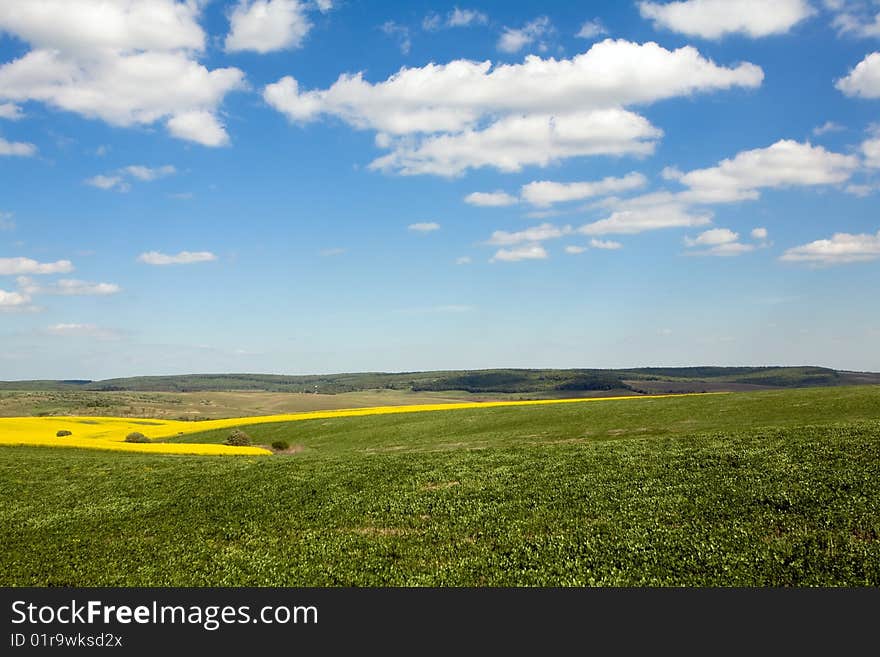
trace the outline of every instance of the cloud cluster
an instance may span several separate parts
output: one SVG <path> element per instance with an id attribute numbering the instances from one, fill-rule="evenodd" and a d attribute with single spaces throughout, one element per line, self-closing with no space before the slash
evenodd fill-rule
<path id="1" fill-rule="evenodd" d="M 626 106 L 647 104 L 664 99 L 737 87 L 750 88 L 760 86 L 764 74 L 758 66 L 744 62 L 731 67 L 719 66 L 689 46 L 670 51 L 653 42 L 644 44 L 608 39 L 567 60 L 529 56 L 520 64 L 497 64 L 461 60 L 402 69 L 382 82 L 369 83 L 361 73 L 341 75 L 328 89 L 302 90 L 294 77 L 286 76 L 263 89 L 266 102 L 295 122 L 306 123 L 327 116 L 337 117 L 355 128 L 377 132 L 377 145 L 391 152 L 373 161 L 370 168 L 406 174 L 458 175 L 471 168 L 492 167 L 505 171 L 518 171 L 525 165 L 543 166 L 567 158 L 590 155 L 650 155 L 663 132 Z"/>
<path id="2" fill-rule="evenodd" d="M 672 2 L 639 2 L 639 10 L 643 18 L 652 20 L 656 29 L 666 29 L 690 36 L 708 39 L 718 39 L 731 34 L 740 34 L 754 38 L 787 33 L 793 27 L 814 14 L 815 10 L 807 0 L 774 0 L 770 2 L 763 0 L 679 0 Z"/>
<path id="3" fill-rule="evenodd" d="M 767 228 L 756 228 L 751 231 L 751 236 L 755 239 L 760 240 L 760 244 L 745 243 L 741 241 L 738 233 L 726 228 L 718 228 L 705 231 L 695 238 L 686 237 L 684 241 L 686 247 L 691 248 L 698 247 L 688 253 L 691 255 L 732 257 L 753 251 L 760 246 L 765 246 L 768 233 Z"/>
<path id="4" fill-rule="evenodd" d="M 31 49 L 19 58 L 0 66 L 0 101 L 18 102 L 35 101 L 119 126 L 151 125 L 163 120 L 171 135 L 208 146 L 225 145 L 229 139 L 217 112 L 226 94 L 244 86 L 244 73 L 235 67 L 208 69 L 196 60 L 205 48 L 206 36 L 198 22 L 202 3 L 197 1 L 153 0 L 6 0 L 0 4 L 0 28 L 30 44 Z"/>
<path id="5" fill-rule="evenodd" d="M 547 16 L 541 16 L 518 28 L 505 27 L 496 47 L 502 52 L 510 54 L 515 53 L 536 42 L 539 42 L 539 50 L 543 51 L 547 49 L 547 45 L 540 40 L 553 33 L 555 29 Z"/>
<path id="6" fill-rule="evenodd" d="M 29 157 L 35 155 L 37 151 L 36 145 L 25 142 L 10 142 L 0 136 L 0 156 L 14 156 Z"/>

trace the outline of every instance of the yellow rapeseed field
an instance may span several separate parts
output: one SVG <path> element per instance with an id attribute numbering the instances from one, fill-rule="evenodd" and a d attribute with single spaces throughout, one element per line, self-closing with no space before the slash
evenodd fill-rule
<path id="1" fill-rule="evenodd" d="M 162 454 L 233 455 L 270 455 L 272 451 L 259 447 L 235 447 L 218 444 L 153 442 L 149 443 L 127 443 L 124 438 L 131 432 L 141 432 L 153 441 L 160 441 L 178 436 L 211 430 L 265 423 L 388 414 L 532 405 L 560 404 L 670 397 L 683 395 L 652 395 L 648 396 L 633 396 L 519 401 L 473 402 L 380 407 L 308 412 L 289 414 L 197 421 L 103 417 L 69 417 L 63 416 L 0 418 L 0 445 L 23 445 L 84 448 Z M 70 431 L 71 435 L 59 437 L 55 434 L 61 430 Z"/>

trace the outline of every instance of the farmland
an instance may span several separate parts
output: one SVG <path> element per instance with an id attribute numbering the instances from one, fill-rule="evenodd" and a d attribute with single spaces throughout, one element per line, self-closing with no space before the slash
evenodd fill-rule
<path id="1" fill-rule="evenodd" d="M 720 585 L 725 586 L 880 585 L 880 387 L 866 386 L 769 391 L 701 396 L 483 408 L 314 419 L 243 426 L 257 443 L 282 438 L 302 448 L 288 455 L 227 457 L 137 454 L 27 446 L 0 448 L 0 491 L 5 502 L 0 512 L 0 583 L 7 585 L 319 585 L 564 585 Z M 228 428 L 169 439 L 200 443 L 220 443 Z"/>

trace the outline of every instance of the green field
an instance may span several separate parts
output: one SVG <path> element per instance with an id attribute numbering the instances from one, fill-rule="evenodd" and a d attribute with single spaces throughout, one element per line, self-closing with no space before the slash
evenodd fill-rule
<path id="1" fill-rule="evenodd" d="M 433 585 L 570 585 L 879 586 L 880 570 L 880 386 L 863 386 L 758 392 L 660 399 L 645 399 L 327 419 L 246 427 L 256 443 L 283 438 L 301 449 L 294 454 L 257 458 L 161 456 L 19 447 L 0 448 L 0 585 L 262 586 Z M 226 431 L 186 439 L 222 441 Z"/>

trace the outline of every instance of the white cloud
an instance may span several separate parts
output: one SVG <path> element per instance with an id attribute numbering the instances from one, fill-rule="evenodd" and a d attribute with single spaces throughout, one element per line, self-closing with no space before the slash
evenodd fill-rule
<path id="1" fill-rule="evenodd" d="M 687 247 L 700 246 L 712 246 L 735 242 L 738 240 L 739 234 L 726 228 L 709 229 L 703 232 L 695 239 L 685 237 L 685 243 Z"/>
<path id="2" fill-rule="evenodd" d="M 832 121 L 827 121 L 820 126 L 815 127 L 812 131 L 813 136 L 821 136 L 829 133 L 843 131 L 844 127 Z"/>
<path id="3" fill-rule="evenodd" d="M 782 255 L 780 259 L 787 262 L 804 262 L 819 265 L 825 265 L 844 264 L 872 260 L 880 258 L 880 230 L 876 235 L 862 234 L 835 233 L 830 239 L 822 239 L 800 246 L 789 249 Z"/>
<path id="4" fill-rule="evenodd" d="M 880 52 L 874 52 L 867 55 L 844 77 L 836 81 L 835 87 L 848 96 L 873 99 L 880 98 Z"/>
<path id="5" fill-rule="evenodd" d="M 315 4 L 320 12 L 325 13 L 333 9 L 334 5 L 334 0 L 315 0 Z"/>
<path id="6" fill-rule="evenodd" d="M 757 247 L 739 242 L 739 234 L 726 228 L 718 228 L 705 231 L 694 239 L 686 237 L 684 241 L 687 247 L 707 247 L 700 250 L 690 252 L 689 255 L 717 256 L 726 257 L 737 256 L 752 251 Z"/>
<path id="7" fill-rule="evenodd" d="M 571 233 L 571 228 L 567 226 L 561 228 L 549 223 L 545 223 L 540 225 L 528 228 L 524 230 L 515 232 L 500 231 L 495 231 L 487 242 L 487 244 L 501 246 L 513 245 L 525 242 L 529 242 L 534 243 L 550 239 L 558 238 Z"/>
<path id="8" fill-rule="evenodd" d="M 73 279 L 61 279 L 53 283 L 41 284 L 26 276 L 21 276 L 16 280 L 20 290 L 29 296 L 46 295 L 69 296 L 105 296 L 115 294 L 121 291 L 121 287 L 117 284 L 105 283 L 96 283 Z"/>
<path id="9" fill-rule="evenodd" d="M 20 107 L 12 103 L 0 103 L 0 119 L 13 120 L 20 120 L 24 115 Z"/>
<path id="10" fill-rule="evenodd" d="M 556 203 L 585 199 L 643 187 L 647 184 L 647 180 L 641 173 L 633 172 L 619 178 L 613 177 L 607 177 L 599 181 L 565 183 L 546 181 L 535 181 L 522 186 L 521 195 L 524 200 L 535 206 L 546 207 Z"/>
<path id="11" fill-rule="evenodd" d="M 587 247 L 575 245 L 569 245 L 564 247 L 564 251 L 568 254 L 575 255 L 580 254 L 588 250 Z"/>
<path id="12" fill-rule="evenodd" d="M 240 0 L 230 15 L 230 32 L 225 39 L 225 48 L 227 52 L 244 51 L 254 51 L 262 54 L 274 51 L 301 47 L 303 40 L 312 26 L 305 13 L 305 6 L 296 0 Z"/>
<path id="13" fill-rule="evenodd" d="M 399 48 L 402 54 L 409 54 L 412 44 L 410 33 L 410 29 L 406 26 L 390 20 L 382 24 L 380 28 L 387 36 L 397 39 Z"/>
<path id="14" fill-rule="evenodd" d="M 16 156 L 29 157 L 35 155 L 37 151 L 36 145 L 25 142 L 10 142 L 0 136 L 0 156 Z"/>
<path id="15" fill-rule="evenodd" d="M 214 261 L 217 260 L 217 256 L 210 252 L 195 252 L 183 251 L 175 255 L 170 255 L 155 251 L 151 251 L 140 254 L 137 259 L 141 263 L 160 266 L 178 264 L 189 264 Z"/>
<path id="16" fill-rule="evenodd" d="M 599 36 L 605 35 L 609 32 L 598 18 L 584 22 L 575 36 L 579 38 L 588 39 L 593 39 Z"/>
<path id="17" fill-rule="evenodd" d="M 431 13 L 426 16 L 422 23 L 423 30 L 432 31 L 436 31 L 442 29 L 469 27 L 476 25 L 484 25 L 488 23 L 488 17 L 485 13 L 472 9 L 463 9 L 456 7 L 444 17 L 436 13 Z"/>
<path id="18" fill-rule="evenodd" d="M 104 190 L 116 189 L 121 192 L 126 192 L 130 190 L 130 185 L 124 181 L 123 177 L 118 175 L 112 176 L 100 174 L 85 180 L 85 184 Z"/>
<path id="19" fill-rule="evenodd" d="M 195 142 L 206 146 L 213 147 L 226 146 L 229 142 L 229 137 L 223 125 L 214 113 L 202 110 L 177 113 L 167 121 L 167 127 L 170 133 L 179 138 Z"/>
<path id="20" fill-rule="evenodd" d="M 94 338 L 104 340 L 115 340 L 120 339 L 121 335 L 118 331 L 102 328 L 93 324 L 69 323 L 59 323 L 46 328 L 45 332 L 49 335 L 61 337 L 83 337 Z"/>
<path id="21" fill-rule="evenodd" d="M 606 250 L 615 250 L 620 249 L 624 246 L 620 242 L 609 240 L 601 240 L 594 238 L 590 240 L 590 246 L 594 248 Z"/>
<path id="22" fill-rule="evenodd" d="M 69 260 L 59 260 L 54 262 L 42 263 L 32 259 L 23 257 L 15 257 L 11 258 L 0 258 L 0 275 L 27 275 L 60 274 L 72 272 L 74 268 L 72 264 Z"/>
<path id="23" fill-rule="evenodd" d="M 0 312 L 5 311 L 19 311 L 28 308 L 30 303 L 30 298 L 23 294 L 16 292 L 7 291 L 0 289 Z"/>
<path id="24" fill-rule="evenodd" d="M 499 249 L 490 260 L 490 262 L 512 262 L 524 260 L 544 259 L 547 258 L 547 251 L 540 245 L 535 244 L 509 249 Z"/>
<path id="25" fill-rule="evenodd" d="M 780 140 L 768 147 L 739 152 L 734 158 L 722 160 L 717 166 L 688 172 L 681 175 L 679 181 L 690 189 L 680 195 L 683 200 L 699 203 L 722 203 L 757 199 L 761 188 L 780 188 L 792 186 L 813 186 L 835 184 L 845 182 L 859 166 L 858 158 L 831 152 L 822 147 L 790 140 Z"/>
<path id="26" fill-rule="evenodd" d="M 423 233 L 432 232 L 440 229 L 440 224 L 433 222 L 421 222 L 419 223 L 414 223 L 407 226 L 408 230 L 416 232 L 421 232 Z"/>
<path id="27" fill-rule="evenodd" d="M 618 210 L 613 212 L 609 217 L 585 225 L 579 228 L 578 232 L 589 235 L 622 234 L 634 234 L 652 230 L 667 228 L 701 226 L 711 222 L 711 213 L 695 213 L 682 205 L 670 204 L 661 204 L 654 207 L 648 207 Z"/>
<path id="28" fill-rule="evenodd" d="M 832 23 L 840 35 L 850 35 L 862 38 L 880 37 L 880 12 L 874 13 L 866 2 L 830 2 L 826 0 L 825 5 L 831 10 L 837 12 Z"/>
<path id="29" fill-rule="evenodd" d="M 849 194 L 862 198 L 869 196 L 880 189 L 877 185 L 865 184 L 850 184 L 845 187 L 844 191 Z"/>
<path id="30" fill-rule="evenodd" d="M 785 33 L 800 22 L 813 15 L 815 11 L 807 0 L 774 0 L 770 2 L 763 0 L 682 0 L 662 4 L 654 2 L 639 2 L 639 9 L 642 17 L 653 21 L 655 28 L 663 28 L 684 34 L 709 39 L 718 39 L 729 34 L 740 34 L 755 38 Z"/>
<path id="31" fill-rule="evenodd" d="M 392 151 L 374 161 L 370 167 L 411 174 L 457 175 L 470 168 L 489 166 L 512 172 L 530 164 L 544 165 L 570 157 L 601 154 L 624 155 L 649 155 L 663 133 L 641 115 L 623 108 L 631 104 L 643 105 L 663 99 L 735 87 L 758 87 L 764 73 L 754 64 L 742 63 L 728 69 L 702 57 L 692 46 L 669 51 L 654 43 L 639 44 L 608 39 L 569 59 L 527 57 L 521 64 L 498 64 L 461 60 L 415 68 L 404 68 L 382 82 L 368 83 L 361 73 L 343 75 L 326 90 L 301 90 L 297 81 L 289 75 L 264 88 L 264 100 L 296 122 L 308 122 L 325 115 L 338 117 L 355 128 L 373 130 L 381 135 L 376 145 Z"/>
<path id="32" fill-rule="evenodd" d="M 148 182 L 175 174 L 177 169 L 172 165 L 164 165 L 156 167 L 150 167 L 142 165 L 130 165 L 108 174 L 99 174 L 85 180 L 85 184 L 104 190 L 116 190 L 120 192 L 128 192 L 131 187 L 129 180 L 134 179 L 141 181 Z"/>
<path id="33" fill-rule="evenodd" d="M 0 211 L 0 231 L 11 231 L 16 228 L 16 224 L 13 220 L 13 213 L 5 212 Z"/>
<path id="34" fill-rule="evenodd" d="M 768 235 L 768 230 L 763 227 L 757 227 L 752 230 L 750 234 L 753 239 L 762 241 L 767 239 Z"/>
<path id="35" fill-rule="evenodd" d="M 873 168 L 880 168 L 880 127 L 875 127 L 871 130 L 873 136 L 863 141 L 860 147 L 866 166 Z"/>
<path id="36" fill-rule="evenodd" d="M 466 203 L 476 206 L 489 207 L 501 207 L 513 205 L 518 203 L 518 198 L 502 191 L 495 191 L 493 192 L 474 192 L 467 195 L 464 199 Z"/>
<path id="37" fill-rule="evenodd" d="M 638 114 L 619 109 L 605 109 L 580 114 L 515 116 L 500 119 L 485 129 L 427 137 L 411 147 L 406 139 L 398 142 L 391 153 L 375 160 L 370 165 L 370 169 L 397 172 L 404 175 L 433 174 L 443 176 L 456 176 L 471 168 L 494 167 L 504 172 L 517 172 L 527 165 L 547 166 L 562 159 L 592 155 L 648 155 L 653 152 L 656 140 L 663 133 Z"/>
<path id="38" fill-rule="evenodd" d="M 29 43 L 32 49 L 19 58 L 0 66 L 0 100 L 15 102 L 34 101 L 120 126 L 150 125 L 193 113 L 212 116 L 217 127 L 216 112 L 226 94 L 243 86 L 244 74 L 237 68 L 208 69 L 195 60 L 205 47 L 205 35 L 198 23 L 202 2 L 165 0 L 5 0 L 0 6 L 0 28 Z M 173 135 L 189 139 L 189 132 L 171 129 Z"/>
<path id="39" fill-rule="evenodd" d="M 497 44 L 498 50 L 507 53 L 516 53 L 531 44 L 552 33 L 554 29 L 548 17 L 546 16 L 541 16 L 524 25 L 522 28 L 517 29 L 505 27 L 503 32 Z"/>
<path id="40" fill-rule="evenodd" d="M 467 256 L 461 256 L 456 259 L 455 262 L 456 265 L 462 265 L 471 264 L 472 260 L 471 257 Z"/>
<path id="41" fill-rule="evenodd" d="M 122 170 L 135 178 L 144 181 L 149 181 L 175 174 L 177 169 L 172 165 L 165 165 L 157 167 L 150 167 L 142 165 L 129 165 Z"/>

